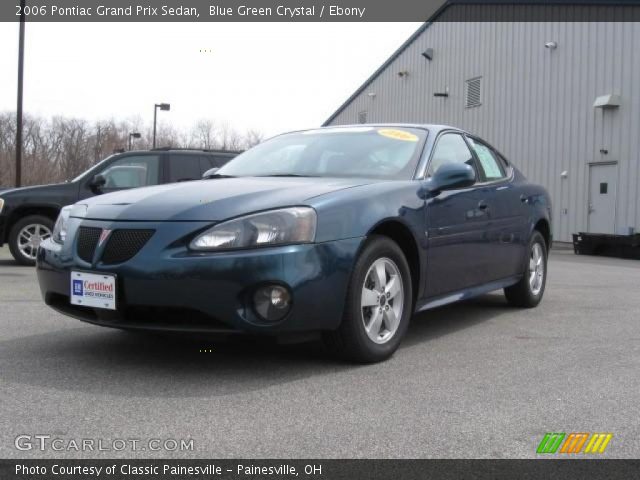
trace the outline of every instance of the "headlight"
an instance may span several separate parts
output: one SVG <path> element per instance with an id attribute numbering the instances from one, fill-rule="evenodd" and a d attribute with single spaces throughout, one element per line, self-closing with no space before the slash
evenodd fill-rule
<path id="1" fill-rule="evenodd" d="M 0 200 L 0 212 L 1 214 L 3 209 L 4 203 L 4 201 L 1 197 Z"/>
<path id="2" fill-rule="evenodd" d="M 242 217 L 218 224 L 195 238 L 190 244 L 190 248 L 196 250 L 217 250 L 299 243 L 308 243 L 314 241 L 316 229 L 316 211 L 309 207 L 294 207 L 263 212 Z"/>
<path id="3" fill-rule="evenodd" d="M 62 208 L 53 229 L 52 238 L 56 243 L 62 244 L 65 242 L 67 234 L 67 226 L 70 217 L 82 218 L 86 215 L 87 209 L 87 205 L 83 204 L 74 204 Z"/>
<path id="4" fill-rule="evenodd" d="M 71 213 L 72 206 L 64 206 L 61 210 L 53 229 L 52 238 L 56 243 L 63 244 L 66 238 L 68 221 Z"/>

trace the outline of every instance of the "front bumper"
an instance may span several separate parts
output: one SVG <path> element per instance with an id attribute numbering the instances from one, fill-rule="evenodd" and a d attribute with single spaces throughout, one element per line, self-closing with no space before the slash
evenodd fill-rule
<path id="1" fill-rule="evenodd" d="M 202 222 L 150 223 L 144 227 L 155 229 L 155 235 L 132 259 L 122 264 L 105 266 L 99 262 L 90 264 L 77 257 L 75 241 L 69 241 L 62 247 L 48 240 L 42 244 L 37 257 L 37 273 L 42 295 L 46 303 L 60 312 L 87 322 L 114 327 L 140 329 L 218 332 L 240 332 L 273 334 L 336 329 L 341 321 L 351 269 L 363 238 L 358 238 L 315 244 L 295 245 L 203 254 L 191 252 L 183 245 L 176 245 L 176 239 L 202 228 Z M 70 305 L 70 274 L 72 270 L 108 273 L 117 275 L 117 311 Z M 286 317 L 277 323 L 264 322 L 255 312 L 252 305 L 252 296 L 258 286 L 272 283 L 286 285 L 292 293 L 292 307 Z M 139 228 L 140 222 L 107 222 L 83 221 L 82 225 L 113 229 Z M 73 239 L 80 220 L 69 226 L 69 238 Z"/>

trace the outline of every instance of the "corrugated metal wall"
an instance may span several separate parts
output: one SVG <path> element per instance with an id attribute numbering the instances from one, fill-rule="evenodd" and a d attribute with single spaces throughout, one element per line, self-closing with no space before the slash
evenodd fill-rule
<path id="1" fill-rule="evenodd" d="M 499 149 L 532 180 L 547 186 L 554 200 L 554 233 L 557 240 L 570 241 L 572 232 L 587 231 L 588 207 L 589 164 L 593 162 L 618 162 L 618 187 L 616 217 L 616 228 L 631 226 L 640 231 L 639 185 L 640 181 L 640 23 L 624 22 L 437 22 L 432 24 L 356 98 L 332 120 L 331 124 L 357 123 L 359 112 L 367 111 L 367 122 L 409 122 L 450 124 L 478 134 Z M 464 80 L 482 76 L 482 106 L 465 109 Z M 595 97 L 610 93 L 621 95 L 621 107 L 606 111 L 593 108 Z M 429 47 L 434 49 L 434 58 L 429 62 L 420 54 Z M 557 49 L 545 49 L 545 42 L 557 41 Z M 448 98 L 434 97 L 434 93 L 447 91 Z M 399 77 L 400 70 L 410 72 L 407 76 Z M 560 178 L 563 171 L 569 173 L 565 179 Z"/>

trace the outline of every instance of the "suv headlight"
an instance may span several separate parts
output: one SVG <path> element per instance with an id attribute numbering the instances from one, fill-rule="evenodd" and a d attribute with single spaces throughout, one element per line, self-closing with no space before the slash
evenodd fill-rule
<path id="1" fill-rule="evenodd" d="M 309 243 L 314 241 L 316 230 L 317 217 L 314 209 L 309 207 L 292 207 L 253 214 L 238 218 L 218 224 L 198 236 L 190 243 L 189 247 L 194 250 L 220 250 L 299 243 Z"/>
<path id="2" fill-rule="evenodd" d="M 1 197 L 0 200 L 0 212 L 1 214 L 4 206 L 4 201 Z"/>
<path id="3" fill-rule="evenodd" d="M 72 206 L 64 206 L 61 210 L 55 224 L 53 229 L 52 238 L 56 243 L 63 244 L 66 239 L 68 222 L 71 212 Z"/>

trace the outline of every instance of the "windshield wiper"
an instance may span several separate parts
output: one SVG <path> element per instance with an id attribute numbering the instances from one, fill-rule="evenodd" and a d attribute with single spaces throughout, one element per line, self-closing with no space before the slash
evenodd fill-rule
<path id="1" fill-rule="evenodd" d="M 214 173 L 216 174 L 207 175 L 205 178 L 205 179 L 224 178 L 237 178 L 233 175 L 229 175 L 221 174 Z"/>
<path id="2" fill-rule="evenodd" d="M 258 177 L 318 177 L 317 175 L 313 175 L 295 174 L 270 174 L 268 175 L 261 175 Z"/>

